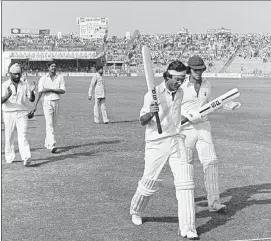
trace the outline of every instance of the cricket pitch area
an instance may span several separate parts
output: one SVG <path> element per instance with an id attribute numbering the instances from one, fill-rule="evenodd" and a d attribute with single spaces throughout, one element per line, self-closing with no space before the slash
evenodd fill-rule
<path id="1" fill-rule="evenodd" d="M 91 79 L 82 77 L 66 77 L 66 93 L 62 98 L 60 109 L 59 122 L 56 136 L 58 151 L 54 154 L 44 148 L 45 122 L 40 106 L 34 118 L 29 121 L 28 135 L 32 156 L 31 167 L 25 168 L 21 162 L 5 165 L 4 156 L 4 126 L 2 122 L 2 241 L 54 241 L 59 240 L 68 241 L 170 241 L 187 240 L 177 236 L 178 222 L 176 200 L 172 174 L 167 163 L 160 177 L 163 181 L 163 187 L 153 196 L 143 216 L 143 226 L 133 226 L 129 212 L 130 203 L 143 172 L 144 164 L 144 137 L 145 127 L 141 126 L 138 120 L 146 88 L 144 77 L 122 77 L 116 78 L 106 77 L 107 101 L 107 108 L 110 124 L 93 124 L 93 102 L 88 100 L 88 90 Z M 202 166 L 196 157 L 195 162 L 196 227 L 201 241 L 264 240 L 271 240 L 271 137 L 270 105 L 271 79 L 210 79 L 213 86 L 212 99 L 236 87 L 242 95 L 238 98 L 242 105 L 236 112 L 221 111 L 208 115 L 212 125 L 213 138 L 219 161 L 219 177 L 221 200 L 229 208 L 226 214 L 208 213 Z M 20 161 L 17 139 L 15 143 L 17 161 Z M 39 77 L 28 77 L 29 82 Z M 163 80 L 158 78 L 157 84 Z"/>

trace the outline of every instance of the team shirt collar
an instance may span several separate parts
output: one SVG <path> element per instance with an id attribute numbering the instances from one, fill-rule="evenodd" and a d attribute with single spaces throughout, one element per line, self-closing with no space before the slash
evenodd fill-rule
<path id="1" fill-rule="evenodd" d="M 166 91 L 170 94 L 173 95 L 171 94 L 176 94 L 178 90 L 174 91 L 172 91 L 168 90 L 168 89 L 165 84 L 165 81 L 163 81 L 159 86 L 159 93 L 164 93 L 162 92 Z"/>

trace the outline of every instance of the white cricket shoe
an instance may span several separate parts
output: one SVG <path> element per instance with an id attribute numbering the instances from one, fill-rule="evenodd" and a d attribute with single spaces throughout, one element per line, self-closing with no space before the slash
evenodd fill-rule
<path id="1" fill-rule="evenodd" d="M 225 212 L 226 210 L 226 205 L 222 204 L 218 201 L 215 201 L 212 206 L 209 206 L 209 212 Z"/>
<path id="2" fill-rule="evenodd" d="M 199 237 L 197 233 L 195 231 L 189 230 L 187 232 L 183 232 L 179 230 L 178 233 L 178 235 L 191 240 L 198 239 Z"/>
<path id="3" fill-rule="evenodd" d="M 136 225 L 142 225 L 142 219 L 139 215 L 133 214 L 132 217 L 132 222 Z"/>
<path id="4" fill-rule="evenodd" d="M 26 167 L 29 166 L 31 162 L 30 159 L 26 159 L 23 161 L 23 165 Z"/>

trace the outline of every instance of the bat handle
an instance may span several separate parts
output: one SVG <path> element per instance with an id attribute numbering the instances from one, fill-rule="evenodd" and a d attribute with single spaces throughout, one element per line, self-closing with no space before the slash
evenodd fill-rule
<path id="1" fill-rule="evenodd" d="M 158 113 L 159 112 L 155 112 L 154 114 L 156 119 L 158 131 L 159 134 L 162 134 L 162 130 L 160 120 Z"/>
<path id="2" fill-rule="evenodd" d="M 181 121 L 181 125 L 182 125 L 188 122 L 189 121 L 186 117 L 185 119 Z"/>

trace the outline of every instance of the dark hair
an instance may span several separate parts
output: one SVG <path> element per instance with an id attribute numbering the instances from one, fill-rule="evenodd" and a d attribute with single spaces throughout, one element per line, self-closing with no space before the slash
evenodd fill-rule
<path id="1" fill-rule="evenodd" d="M 168 72 L 170 70 L 174 70 L 180 72 L 186 70 L 187 70 L 187 68 L 181 61 L 177 60 L 175 61 L 174 61 L 169 64 L 167 69 L 166 72 L 163 73 L 163 77 L 166 81 L 170 78 L 172 78 L 172 74 L 171 76 Z"/>
<path id="2" fill-rule="evenodd" d="M 57 63 L 56 62 L 52 60 L 53 61 L 48 61 L 46 64 L 47 68 L 48 68 L 53 64 L 57 65 Z"/>
<path id="3" fill-rule="evenodd" d="M 100 69 L 103 69 L 103 66 L 102 65 L 98 65 L 96 68 L 97 73 Z"/>

